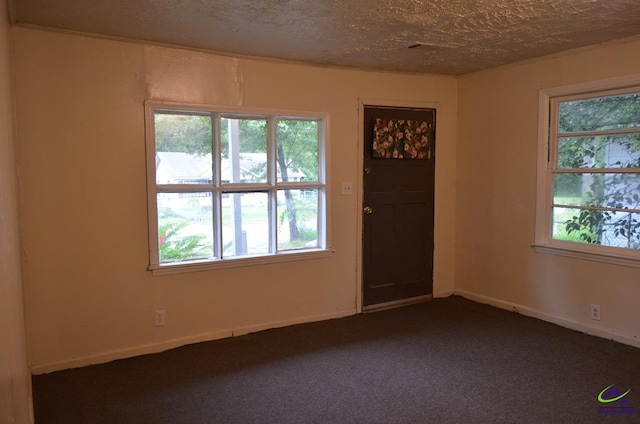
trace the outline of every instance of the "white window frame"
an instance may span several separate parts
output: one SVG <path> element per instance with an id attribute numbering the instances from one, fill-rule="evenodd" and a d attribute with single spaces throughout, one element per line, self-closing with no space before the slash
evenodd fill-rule
<path id="1" fill-rule="evenodd" d="M 154 275 L 162 275 L 283 262 L 316 259 L 329 257 L 334 253 L 330 242 L 330 189 L 328 171 L 329 167 L 329 113 L 267 109 L 251 109 L 234 107 L 154 101 L 148 100 L 145 104 L 145 131 L 146 147 L 149 237 L 149 269 Z M 310 183 L 292 182 L 279 182 L 275 175 L 275 147 L 272 141 L 275 136 L 272 132 L 269 136 L 270 143 L 268 157 L 273 159 L 267 166 L 271 175 L 266 183 L 222 183 L 218 175 L 214 175 L 214 181 L 211 185 L 203 184 L 198 186 L 198 191 L 211 191 L 214 197 L 226 190 L 250 192 L 269 192 L 271 207 L 275 204 L 275 197 L 280 189 L 286 188 L 295 189 L 313 188 L 319 191 L 318 220 L 318 247 L 274 252 L 268 254 L 163 263 L 159 261 L 158 243 L 157 193 L 163 191 L 163 186 L 156 184 L 155 111 L 168 111 L 182 113 L 210 113 L 214 116 L 233 115 L 243 118 L 278 119 L 313 119 L 319 121 L 318 181 Z M 271 233 L 275 234 L 276 218 L 270 219 Z M 213 227 L 219 232 L 219 222 L 213 222 Z M 212 157 L 219 147 L 216 141 Z M 183 187 L 176 185 L 180 192 Z M 219 171 L 220 167 L 213 165 Z"/>
<path id="2" fill-rule="evenodd" d="M 640 267 L 640 251 L 630 249 L 584 243 L 580 243 L 553 239 L 552 234 L 553 173 L 557 151 L 556 138 L 550 133 L 555 126 L 556 117 L 552 112 L 552 102 L 557 98 L 571 96 L 582 97 L 615 90 L 626 91 L 637 91 L 640 86 L 640 74 L 623 77 L 567 86 L 544 89 L 539 92 L 538 131 L 537 188 L 535 238 L 533 246 L 536 252 L 598 262 L 634 267 Z"/>

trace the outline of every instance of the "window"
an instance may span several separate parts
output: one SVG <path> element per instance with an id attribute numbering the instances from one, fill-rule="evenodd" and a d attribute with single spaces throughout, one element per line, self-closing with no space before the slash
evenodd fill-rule
<path id="1" fill-rule="evenodd" d="M 269 111 L 247 111 L 146 102 L 146 114 L 150 239 L 150 269 L 162 273 L 316 257 L 327 254 L 327 200 L 325 162 L 327 116 L 319 113 L 284 113 Z"/>
<path id="2" fill-rule="evenodd" d="M 617 88 L 608 87 L 597 91 L 573 92 L 569 89 L 541 95 L 544 103 L 542 110 L 546 135 L 540 156 L 538 222 L 536 246 L 560 249 L 565 254 L 570 251 L 582 253 L 593 259 L 639 266 L 640 256 L 640 85 Z"/>

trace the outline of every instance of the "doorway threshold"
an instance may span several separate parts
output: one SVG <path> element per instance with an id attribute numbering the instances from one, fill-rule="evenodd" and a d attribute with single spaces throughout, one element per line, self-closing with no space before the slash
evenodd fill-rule
<path id="1" fill-rule="evenodd" d="M 362 311 L 364 313 L 374 312 L 378 311 L 383 310 L 405 306 L 412 304 L 425 302 L 433 299 L 433 295 L 425 295 L 393 301 L 378 304 L 363 306 Z"/>

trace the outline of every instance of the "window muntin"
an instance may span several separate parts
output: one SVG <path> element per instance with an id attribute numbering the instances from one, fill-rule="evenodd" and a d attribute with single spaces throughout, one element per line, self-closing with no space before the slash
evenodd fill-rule
<path id="1" fill-rule="evenodd" d="M 640 86 L 629 89 L 588 94 L 554 97 L 550 99 L 549 157 L 547 169 L 547 181 L 550 200 L 550 242 L 564 245 L 574 249 L 603 250 L 625 249 L 631 255 L 640 257 L 640 155 Z"/>
<path id="2" fill-rule="evenodd" d="M 255 257 L 268 259 L 281 253 L 304 254 L 327 250 L 327 200 L 324 155 L 326 147 L 326 115 L 317 113 L 285 114 L 271 113 L 250 113 L 148 102 L 146 110 L 148 155 L 151 270 L 169 266 L 229 262 Z"/>

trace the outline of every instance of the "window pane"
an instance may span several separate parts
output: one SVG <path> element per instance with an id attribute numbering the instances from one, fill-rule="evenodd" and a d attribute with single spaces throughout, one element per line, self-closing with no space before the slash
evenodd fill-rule
<path id="1" fill-rule="evenodd" d="M 277 124 L 277 169 L 279 182 L 318 181 L 318 121 L 296 120 L 279 120 Z"/>
<path id="2" fill-rule="evenodd" d="M 187 260 L 211 258 L 213 254 L 212 198 L 210 192 L 198 192 L 194 193 L 157 193 L 158 219 L 158 246 L 160 263 L 173 262 Z"/>
<path id="3" fill-rule="evenodd" d="M 269 253 L 269 233 L 268 194 L 261 192 L 252 192 L 250 193 L 223 193 L 222 205 L 223 257 L 242 256 Z"/>
<path id="4" fill-rule="evenodd" d="M 610 96 L 563 102 L 559 103 L 559 133 L 591 131 L 598 131 L 635 128 L 640 128 L 640 120 L 637 115 L 640 108 L 640 92 L 622 95 Z"/>
<path id="5" fill-rule="evenodd" d="M 555 173 L 554 178 L 554 204 L 567 205 L 604 207 L 624 209 L 640 209 L 640 174 L 617 174 L 611 173 L 603 174 L 581 173 Z"/>
<path id="6" fill-rule="evenodd" d="M 277 195 L 278 211 L 278 250 L 287 250 L 305 248 L 314 248 L 319 247 L 318 238 L 318 215 L 319 193 L 317 189 L 303 189 L 301 190 L 279 190 Z"/>
<path id="7" fill-rule="evenodd" d="M 640 214 L 621 211 L 615 212 L 589 210 L 573 208 L 554 208 L 553 218 L 553 239 L 595 244 L 606 246 L 636 249 L 640 249 L 640 230 L 638 226 L 640 222 Z"/>
<path id="8" fill-rule="evenodd" d="M 267 121 L 263 119 L 237 119 L 222 117 L 221 122 L 221 152 L 222 156 L 221 171 L 221 178 L 223 183 L 262 182 L 267 182 Z"/>
<path id="9" fill-rule="evenodd" d="M 558 139 L 558 168 L 619 168 L 640 167 L 640 134 L 619 134 L 594 137 L 563 137 Z"/>
<path id="10" fill-rule="evenodd" d="M 203 115 L 155 113 L 156 172 L 156 184 L 212 184 L 212 169 L 211 152 L 212 138 L 211 119 L 210 115 Z"/>

